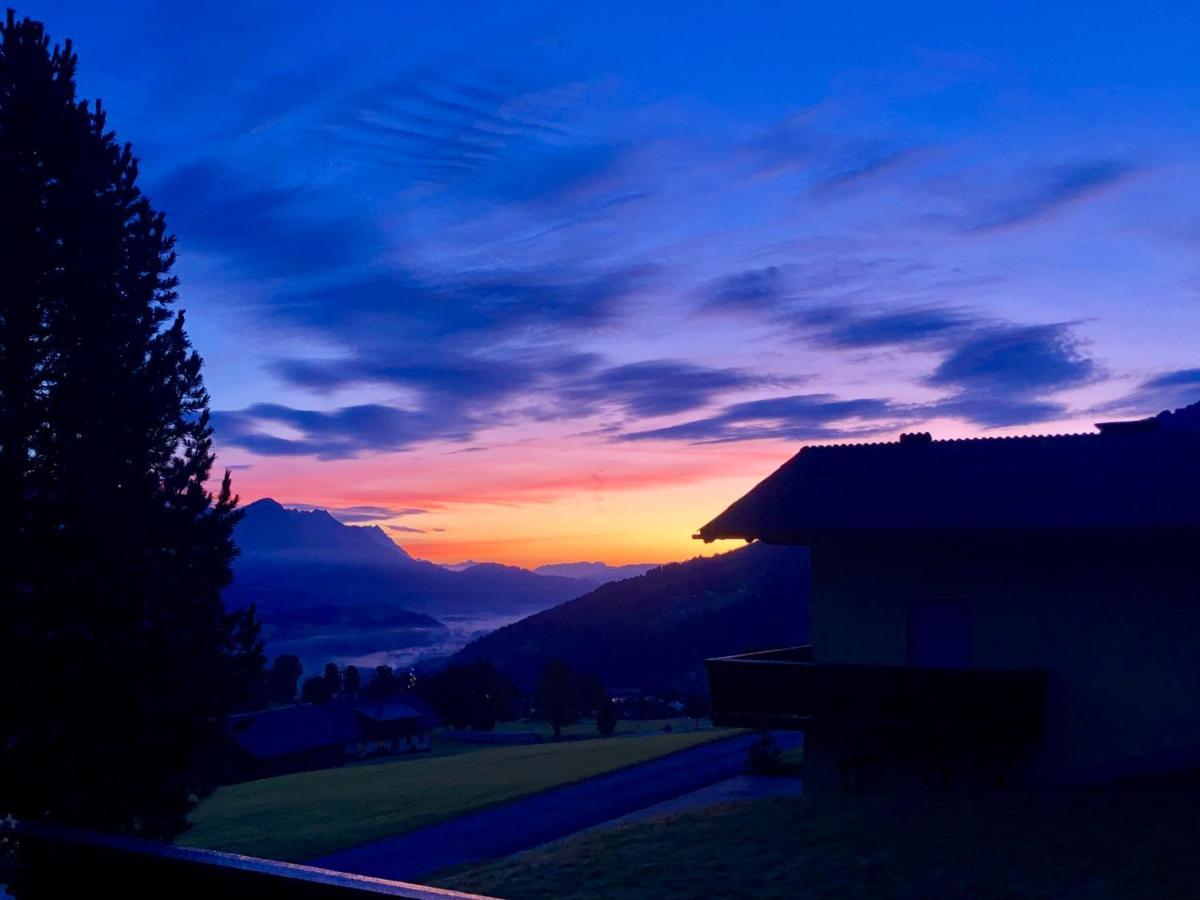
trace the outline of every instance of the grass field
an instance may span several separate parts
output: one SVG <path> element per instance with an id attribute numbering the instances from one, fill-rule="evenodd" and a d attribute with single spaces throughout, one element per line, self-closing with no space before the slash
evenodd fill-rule
<path id="1" fill-rule="evenodd" d="M 1200 897 L 1200 779 L 1146 782 L 1038 795 L 1008 791 L 908 800 L 841 796 L 822 802 L 781 799 L 737 802 L 593 833 L 509 858 L 434 876 L 433 884 L 520 900 L 539 898 L 681 898 L 719 896 L 834 898 L 885 897 L 1058 898 Z"/>
<path id="2" fill-rule="evenodd" d="M 618 735 L 660 733 L 669 725 L 673 732 L 696 730 L 694 720 L 683 717 L 666 719 L 628 720 L 619 720 L 614 733 Z M 519 720 L 497 723 L 493 731 L 505 733 L 536 733 L 548 737 L 553 735 L 553 729 L 543 720 Z M 595 721 L 591 719 L 585 719 L 564 727 L 561 732 L 565 736 L 588 735 L 597 736 Z M 708 729 L 712 727 L 708 720 L 700 719 L 700 729 Z"/>
<path id="3" fill-rule="evenodd" d="M 447 819 L 729 736 L 733 731 L 705 731 L 656 735 L 633 739 L 612 739 L 484 748 L 461 754 L 346 767 L 278 777 L 221 788 L 204 802 L 193 815 L 194 827 L 178 841 L 182 844 L 292 861 L 313 857 L 380 838 L 399 834 Z"/>

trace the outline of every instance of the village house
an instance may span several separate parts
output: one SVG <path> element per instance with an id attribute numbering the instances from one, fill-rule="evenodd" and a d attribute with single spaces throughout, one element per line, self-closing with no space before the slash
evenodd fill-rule
<path id="1" fill-rule="evenodd" d="M 341 765 L 348 761 L 373 756 L 425 752 L 431 750 L 431 730 L 438 723 L 435 714 L 418 697 L 404 696 L 376 701 L 339 698 L 322 703 L 304 703 L 236 715 L 228 721 L 224 751 L 219 756 L 219 780 L 228 783 Z"/>
<path id="2" fill-rule="evenodd" d="M 1200 404 L 1147 419 L 1099 424 L 1091 434 L 933 441 L 928 434 L 902 435 L 897 442 L 806 448 L 698 532 L 704 541 L 733 538 L 812 547 L 811 645 L 708 661 L 715 719 L 718 724 L 802 729 L 805 733 L 805 776 L 812 786 L 830 782 L 853 788 L 897 780 L 1010 779 L 1086 780 L 1200 765 L 1200 587 L 1196 578 L 1200 534 Z"/>

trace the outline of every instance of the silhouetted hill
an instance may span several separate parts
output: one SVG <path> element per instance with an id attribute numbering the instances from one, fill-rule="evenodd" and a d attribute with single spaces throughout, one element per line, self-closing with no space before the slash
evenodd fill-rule
<path id="1" fill-rule="evenodd" d="M 659 566 L 661 564 L 631 564 L 612 566 L 602 562 L 576 562 L 572 563 L 549 564 L 537 567 L 533 571 L 538 575 L 569 577 L 593 582 L 598 586 L 609 582 L 622 580 L 638 576 Z"/>
<path id="2" fill-rule="evenodd" d="M 611 688 L 688 688 L 704 684 L 703 659 L 744 650 L 808 642 L 809 559 L 807 549 L 754 544 L 723 554 L 662 566 L 637 577 L 601 586 L 588 594 L 522 620 L 472 642 L 452 658 L 453 663 L 487 658 L 510 674 L 524 689 L 532 689 L 547 659 L 559 657 L 578 671 L 595 673 Z"/>
<path id="3" fill-rule="evenodd" d="M 248 505 L 235 535 L 243 558 L 297 560 L 308 562 L 322 560 L 345 562 L 353 560 L 366 563 L 389 564 L 414 561 L 406 552 L 392 541 L 376 526 L 349 527 L 339 522 L 324 510 L 303 511 L 285 508 L 269 497 Z"/>
<path id="4" fill-rule="evenodd" d="M 593 585 L 571 579 L 539 576 L 525 570 L 500 566 L 477 566 L 460 573 L 410 556 L 376 527 L 343 525 L 324 511 L 299 511 L 286 508 L 268 498 L 248 505 L 234 535 L 241 552 L 234 565 L 234 581 L 226 592 L 227 603 L 240 604 L 255 602 L 267 622 L 286 614 L 294 621 L 342 622 L 368 614 L 383 622 L 424 622 L 431 616 L 492 613 L 507 614 L 537 611 L 584 593 Z M 413 612 L 426 614 L 419 621 L 405 618 Z"/>

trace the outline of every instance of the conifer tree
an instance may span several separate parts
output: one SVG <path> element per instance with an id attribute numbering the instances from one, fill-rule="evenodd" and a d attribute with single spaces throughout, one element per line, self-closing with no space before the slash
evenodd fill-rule
<path id="1" fill-rule="evenodd" d="M 0 567 L 0 664 L 8 669 L 0 702 L 0 813 L 170 837 L 184 828 L 187 811 L 206 788 L 196 753 L 219 732 L 223 717 L 261 684 L 262 647 L 253 613 L 227 611 L 220 600 L 236 550 L 231 535 L 239 515 L 227 472 L 215 495 L 207 488 L 215 456 L 201 359 L 190 344 L 176 294 L 174 238 L 137 184 L 138 164 L 130 145 L 117 143 L 99 101 L 91 105 L 75 96 L 76 57 L 69 42 L 53 48 L 40 23 L 9 14 L 0 31 L 0 541 L 7 559 Z"/>

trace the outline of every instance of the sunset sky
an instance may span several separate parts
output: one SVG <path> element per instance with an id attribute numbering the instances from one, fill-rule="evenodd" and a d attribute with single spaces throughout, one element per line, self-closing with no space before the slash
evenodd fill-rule
<path id="1" fill-rule="evenodd" d="M 232 4 L 41 2 L 17 9 L 76 42 L 82 96 L 103 98 L 111 124 L 142 158 L 141 184 L 178 236 L 180 291 L 193 340 L 206 360 L 220 455 L 242 497 L 324 506 L 349 523 L 377 523 L 413 554 L 444 563 L 470 558 L 526 565 L 583 559 L 651 563 L 711 552 L 690 539 L 693 532 L 807 442 L 890 439 L 903 430 L 931 430 L 937 437 L 1086 430 L 1094 420 L 1154 412 L 1200 399 L 1200 9 L 1194 4 L 337 3 L 315 16 L 289 2 Z"/>

